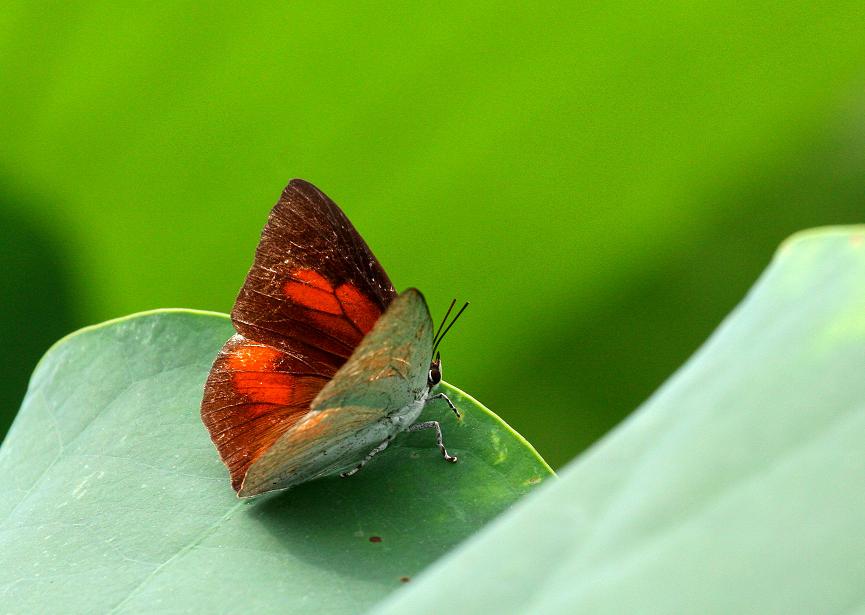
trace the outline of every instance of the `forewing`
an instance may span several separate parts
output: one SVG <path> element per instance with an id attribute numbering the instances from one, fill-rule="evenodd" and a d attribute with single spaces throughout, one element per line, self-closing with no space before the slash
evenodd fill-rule
<path id="1" fill-rule="evenodd" d="M 350 355 L 396 295 L 390 280 L 367 245 L 337 205 L 313 185 L 301 180 L 292 180 L 271 212 L 257 248 L 254 261 L 232 311 L 232 320 L 236 330 L 246 337 L 277 348 L 306 362 L 309 368 L 319 369 L 323 365 L 339 368 Z"/>
<path id="2" fill-rule="evenodd" d="M 240 335 L 235 335 L 223 346 L 214 363 L 206 383 L 201 409 L 201 416 L 223 461 L 229 469 L 233 488 L 238 490 L 251 464 L 257 459 L 308 412 L 312 401 L 336 371 L 326 366 L 319 371 L 310 371 L 306 363 L 273 347 L 249 340 Z"/>
<path id="3" fill-rule="evenodd" d="M 317 395 L 308 413 L 295 423 L 250 467 L 240 492 L 242 496 L 283 488 L 340 470 L 362 458 L 379 441 L 369 442 L 362 435 L 366 433 L 377 434 L 376 425 L 383 425 L 383 437 L 398 430 L 394 425 L 382 420 L 413 402 L 421 400 L 426 390 L 433 336 L 431 320 L 426 302 L 419 291 L 411 288 L 398 296 L 357 348 L 351 357 Z"/>

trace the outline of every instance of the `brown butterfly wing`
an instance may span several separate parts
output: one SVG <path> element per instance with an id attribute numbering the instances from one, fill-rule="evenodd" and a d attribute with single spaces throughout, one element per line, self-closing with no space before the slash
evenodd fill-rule
<path id="1" fill-rule="evenodd" d="M 249 340 L 240 335 L 235 335 L 226 342 L 215 360 L 206 383 L 201 412 L 202 419 L 230 473 L 233 489 L 238 490 L 251 464 L 272 446 L 275 441 L 309 411 L 311 402 L 336 371 L 328 369 L 311 373 L 302 361 L 273 347 Z"/>
<path id="2" fill-rule="evenodd" d="M 397 293 L 372 252 L 336 204 L 312 185 L 301 180 L 292 180 L 271 212 L 257 249 L 255 259 L 232 311 L 232 321 L 239 334 L 231 338 L 219 353 L 208 378 L 201 407 L 201 417 L 231 475 L 233 487 L 238 490 L 251 464 L 272 446 L 274 442 L 308 412 L 312 400 L 348 358 Z"/>
<path id="3" fill-rule="evenodd" d="M 393 285 L 369 248 L 337 205 L 313 185 L 301 180 L 293 180 L 286 188 L 270 215 L 256 252 L 254 263 L 240 292 L 232 313 L 232 320 L 236 330 L 246 337 L 278 348 L 307 362 L 309 367 L 319 369 L 322 364 L 337 367 L 342 365 L 395 296 Z"/>

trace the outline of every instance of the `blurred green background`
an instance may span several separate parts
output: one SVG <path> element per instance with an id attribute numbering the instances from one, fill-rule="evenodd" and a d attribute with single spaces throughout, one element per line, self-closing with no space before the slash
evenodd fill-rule
<path id="1" fill-rule="evenodd" d="M 228 311 L 249 265 L 268 210 L 292 176 L 311 180 L 342 205 L 400 288 L 421 287 L 438 318 L 452 297 L 473 303 L 445 344 L 445 377 L 490 406 L 526 436 L 554 466 L 566 462 L 631 411 L 692 353 L 744 294 L 784 236 L 807 226 L 865 221 L 865 10 L 860 3 L 666 1 L 658 3 L 226 3 L 6 2 L 0 16 L 0 274 L 5 290 L 0 316 L 6 341 L 0 433 L 13 418 L 36 360 L 56 338 L 80 326 L 151 308 L 172 306 Z"/>

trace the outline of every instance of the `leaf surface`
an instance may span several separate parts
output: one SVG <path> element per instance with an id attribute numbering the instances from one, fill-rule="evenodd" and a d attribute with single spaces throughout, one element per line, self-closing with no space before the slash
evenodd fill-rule
<path id="1" fill-rule="evenodd" d="M 402 584 L 552 474 L 528 443 L 477 402 L 452 387 L 445 388 L 465 416 L 458 422 L 444 404 L 428 407 L 423 418 L 440 420 L 448 449 L 461 458 L 456 465 L 442 461 L 430 431 L 405 435 L 351 479 L 329 478 L 251 500 L 238 500 L 198 415 L 203 383 L 213 358 L 233 328 L 223 315 L 186 311 L 158 311 L 128 317 L 76 333 L 54 346 L 37 366 L 24 404 L 0 452 L 0 608 L 3 612 L 64 613 L 205 612 L 209 613 L 282 612 L 344 613 L 361 611 Z"/>
<path id="2" fill-rule="evenodd" d="M 839 613 L 862 609 L 865 572 L 865 346 L 865 227 L 821 229 L 801 234 L 782 246 L 774 261 L 741 304 L 688 363 L 616 431 L 563 471 L 560 479 L 540 490 L 435 566 L 404 592 L 396 594 L 375 614 L 472 613 L 592 614 L 617 613 Z"/>

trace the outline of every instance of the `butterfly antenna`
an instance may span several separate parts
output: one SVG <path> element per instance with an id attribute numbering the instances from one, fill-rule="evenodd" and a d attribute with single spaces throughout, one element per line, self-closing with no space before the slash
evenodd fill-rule
<path id="1" fill-rule="evenodd" d="M 435 335 L 433 340 L 434 346 L 447 320 L 447 319 L 455 305 L 457 299 L 453 299 Z"/>
<path id="2" fill-rule="evenodd" d="M 469 302 L 466 302 L 458 312 L 454 318 L 434 344 L 433 353 L 434 355 L 439 345 L 444 338 L 447 333 L 451 328 L 466 309 L 469 305 Z"/>

